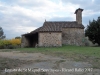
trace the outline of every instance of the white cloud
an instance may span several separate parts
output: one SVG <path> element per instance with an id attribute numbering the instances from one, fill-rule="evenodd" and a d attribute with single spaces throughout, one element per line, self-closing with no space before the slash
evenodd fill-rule
<path id="1" fill-rule="evenodd" d="M 21 26 L 16 26 L 16 28 L 14 27 L 9 27 L 11 28 L 5 27 L 5 29 L 9 31 L 12 30 L 13 32 L 11 33 L 24 33 L 22 34 L 27 33 L 28 33 L 36 29 L 38 27 L 29 27 L 23 26 L 25 27 Z"/>
<path id="2" fill-rule="evenodd" d="M 89 10 L 85 10 L 83 13 L 83 16 L 90 16 L 98 14 L 100 14 L 100 11 Z"/>
<path id="3" fill-rule="evenodd" d="M 51 0 L 10 0 L 7 2 L 3 2 L 3 0 L 1 0 L 0 3 L 0 16 L 3 18 L 0 18 L 1 22 L 0 23 L 0 27 L 1 25 L 4 29 L 6 32 L 6 30 L 10 32 L 9 33 L 15 33 L 17 33 L 13 35 L 13 38 L 17 34 L 21 35 L 22 33 L 26 33 L 31 31 L 37 28 L 38 27 L 42 26 L 44 21 L 45 21 L 46 18 L 47 22 L 49 20 L 54 20 L 56 21 L 58 17 L 59 19 L 59 21 L 61 17 L 61 19 L 65 19 L 65 17 L 69 19 L 75 20 L 75 18 L 76 18 L 74 13 L 77 8 L 81 7 L 81 4 L 77 4 L 80 2 L 81 3 L 85 2 L 83 0 L 78 2 L 78 3 L 72 3 L 76 1 L 72 0 L 70 1 L 68 0 L 69 1 L 61 0 L 55 0 L 57 1 Z M 100 12 L 92 10 L 88 10 L 90 9 L 83 11 L 83 16 L 87 16 L 91 15 L 91 16 L 96 14 L 100 14 Z M 96 1 L 94 0 L 90 0 L 94 3 Z M 91 6 L 91 2 L 90 5 L 87 5 L 83 4 L 86 6 Z M 9 34 L 8 33 L 7 31 L 5 34 Z M 9 37 L 8 35 L 7 37 Z"/>

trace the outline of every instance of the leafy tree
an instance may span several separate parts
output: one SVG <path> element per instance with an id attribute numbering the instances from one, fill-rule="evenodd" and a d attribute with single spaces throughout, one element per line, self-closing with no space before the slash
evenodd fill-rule
<path id="1" fill-rule="evenodd" d="M 22 39 L 20 38 L 22 37 L 19 36 L 15 37 L 15 39 Z"/>
<path id="2" fill-rule="evenodd" d="M 2 27 L 0 27 L 0 39 L 4 39 L 5 38 L 4 33 Z"/>
<path id="3" fill-rule="evenodd" d="M 92 22 L 90 21 L 88 26 L 87 27 L 85 31 L 85 36 L 88 36 L 89 40 L 92 41 L 93 44 L 97 43 L 100 47 L 100 18 L 99 16 L 97 20 L 93 20 Z"/>

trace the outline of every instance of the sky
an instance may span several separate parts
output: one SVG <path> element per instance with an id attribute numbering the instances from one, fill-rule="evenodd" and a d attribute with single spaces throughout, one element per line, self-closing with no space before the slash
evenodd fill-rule
<path id="1" fill-rule="evenodd" d="M 82 13 L 82 21 L 84 26 L 86 27 L 89 23 L 89 21 L 93 21 L 91 20 L 96 19 L 100 16 L 100 0 L 0 0 L 0 27 L 2 27 L 5 35 L 6 35 L 6 38 L 11 39 L 11 38 L 15 38 L 17 36 L 21 36 L 23 34 L 28 33 L 36 29 L 37 28 L 42 26 L 46 19 L 46 21 L 76 21 L 76 15 L 74 13 L 76 9 L 81 8 L 85 10 Z"/>

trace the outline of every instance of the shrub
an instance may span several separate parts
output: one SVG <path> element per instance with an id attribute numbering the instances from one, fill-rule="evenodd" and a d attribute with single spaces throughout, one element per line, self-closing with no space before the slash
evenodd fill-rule
<path id="1" fill-rule="evenodd" d="M 6 48 L 11 49 L 15 48 L 19 48 L 21 44 L 21 39 L 11 39 L 9 40 L 0 40 L 0 49 Z"/>
<path id="2" fill-rule="evenodd" d="M 10 42 L 12 45 L 20 45 L 21 44 L 21 40 L 19 39 L 11 39 Z"/>
<path id="3" fill-rule="evenodd" d="M 85 36 L 84 41 L 85 46 L 94 46 L 94 44 L 90 41 L 89 40 L 87 36 L 86 38 Z"/>

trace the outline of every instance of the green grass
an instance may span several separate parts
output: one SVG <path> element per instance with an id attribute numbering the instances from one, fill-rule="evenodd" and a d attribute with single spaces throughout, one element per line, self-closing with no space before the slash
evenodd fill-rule
<path id="1" fill-rule="evenodd" d="M 41 52 L 49 54 L 50 53 L 55 53 L 55 52 L 59 53 L 63 53 L 67 54 L 65 53 L 69 54 L 67 53 L 74 54 L 78 54 L 90 56 L 96 57 L 100 57 L 100 47 L 91 47 L 77 46 L 64 46 L 60 47 L 55 47 L 41 48 L 22 48 L 16 49 L 23 52 Z"/>
<path id="2" fill-rule="evenodd" d="M 22 52 L 35 53 L 41 53 L 53 56 L 56 57 L 54 56 L 61 57 L 63 59 L 64 59 L 68 58 L 73 60 L 78 61 L 88 62 L 93 65 L 94 68 L 100 68 L 99 64 L 100 66 L 100 47 L 92 47 L 78 46 L 63 46 L 61 47 L 53 47 L 43 48 L 45 47 L 37 48 L 24 48 L 12 49 L 6 50 L 8 49 L 4 50 L 0 50 L 3 51 L 14 51 L 14 50 Z"/>
<path id="3" fill-rule="evenodd" d="M 44 48 L 46 47 L 36 48 L 25 48 L 11 49 L 4 49 L 0 50 L 1 51 L 13 51 L 18 50 L 16 51 L 26 52 L 30 53 L 39 52 L 47 54 L 50 54 L 55 53 L 59 55 L 63 53 L 64 54 L 72 55 L 73 54 L 77 55 L 78 54 L 83 55 L 90 56 L 98 58 L 100 57 L 100 47 L 92 47 L 78 46 L 63 46 L 61 47 L 48 47 Z"/>
<path id="4" fill-rule="evenodd" d="M 65 58 L 64 59 L 68 58 L 74 60 L 75 61 L 79 61 L 88 62 L 93 65 L 92 68 L 99 68 L 100 70 L 100 65 L 99 67 L 100 63 L 100 47 L 92 47 L 78 46 L 64 46 L 60 47 L 56 47 L 42 48 L 24 48 L 16 49 L 23 52 L 32 52 L 30 53 L 37 52 L 47 54 L 54 56 L 57 56 L 63 58 L 61 59 Z"/>

